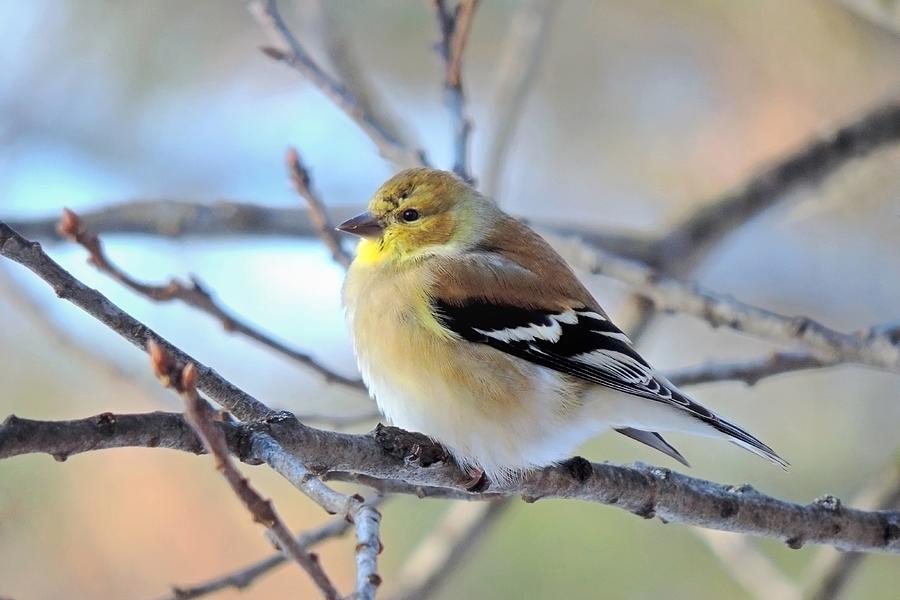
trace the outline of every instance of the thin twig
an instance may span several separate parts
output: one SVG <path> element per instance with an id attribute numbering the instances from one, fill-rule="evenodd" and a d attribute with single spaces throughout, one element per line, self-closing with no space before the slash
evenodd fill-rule
<path id="1" fill-rule="evenodd" d="M 158 302 L 180 301 L 217 319 L 225 331 L 245 336 L 301 364 L 323 377 L 326 382 L 338 384 L 362 391 L 364 387 L 360 380 L 343 376 L 326 367 L 309 355 L 291 348 L 224 309 L 215 299 L 213 295 L 197 278 L 192 276 L 188 284 L 173 278 L 167 284 L 161 285 L 148 284 L 137 281 L 109 260 L 97 235 L 87 229 L 84 223 L 76 213 L 65 208 L 58 229 L 60 234 L 84 247 L 89 252 L 89 263 L 118 282 L 146 298 Z"/>
<path id="2" fill-rule="evenodd" d="M 310 217 L 316 228 L 320 239 L 330 251 L 334 260 L 345 269 L 349 267 L 353 257 L 343 248 L 342 241 L 335 230 L 334 226 L 329 217 L 325 205 L 312 188 L 310 176 L 308 170 L 302 162 L 298 151 L 294 148 L 289 148 L 285 155 L 285 162 L 292 182 L 296 191 L 308 204 Z"/>
<path id="3" fill-rule="evenodd" d="M 833 361 L 826 361 L 806 352 L 774 352 L 761 358 L 735 362 L 710 362 L 693 367 L 684 368 L 665 374 L 675 385 L 686 386 L 725 381 L 740 381 L 751 387 L 763 379 L 785 373 L 831 367 L 840 363 Z"/>
<path id="4" fill-rule="evenodd" d="M 799 186 L 816 184 L 850 160 L 863 156 L 900 140 L 900 101 L 895 99 L 864 114 L 859 118 L 822 135 L 748 180 L 731 192 L 703 206 L 679 224 L 659 243 L 659 266 L 667 266 L 666 271 L 675 276 L 684 274 L 694 266 L 710 245 L 714 245 L 736 227 L 746 222 L 775 204 L 789 192 Z"/>
<path id="5" fill-rule="evenodd" d="M 247 588 L 257 580 L 285 562 L 287 558 L 284 553 L 278 552 L 266 558 L 229 573 L 189 586 L 173 586 L 173 594 L 164 600 L 190 600 L 214 593 L 229 588 L 243 590 Z M 297 543 L 306 550 L 326 540 L 343 536 L 353 524 L 342 515 L 332 519 L 322 526 L 297 536 Z M 375 498 L 369 503 L 376 508 L 383 502 L 383 498 Z"/>
<path id="6" fill-rule="evenodd" d="M 637 293 L 651 300 L 658 310 L 689 314 L 703 319 L 715 327 L 722 326 L 770 340 L 803 346 L 822 361 L 839 361 L 863 364 L 900 373 L 900 344 L 887 335 L 879 334 L 863 336 L 840 332 L 829 328 L 808 317 L 802 316 L 790 317 L 745 303 L 666 276 L 661 272 L 647 265 L 620 258 L 600 250 L 588 248 L 577 240 L 571 240 L 565 250 L 579 266 L 594 274 L 601 274 L 631 285 Z M 558 245 L 566 247 L 566 242 L 558 240 Z"/>
<path id="7" fill-rule="evenodd" d="M 468 168 L 468 154 L 469 138 L 472 126 L 471 121 L 465 114 L 465 97 L 462 80 L 462 72 L 463 56 L 479 0 L 462 0 L 451 10 L 447 5 L 446 0 L 432 0 L 439 26 L 440 38 L 437 47 L 439 54 L 443 61 L 445 70 L 444 83 L 445 99 L 450 117 L 454 143 L 454 163 L 452 171 L 471 184 L 474 180 Z"/>
<path id="8" fill-rule="evenodd" d="M 151 340 L 163 347 L 180 364 L 194 363 L 198 372 L 198 388 L 243 421 L 263 420 L 272 415 L 274 411 L 209 368 L 168 342 L 151 329 L 122 310 L 97 291 L 86 286 L 75 278 L 47 255 L 38 243 L 25 239 L 0 220 L 0 254 L 28 268 L 51 286 L 57 296 L 79 307 L 142 351 L 146 351 L 147 343 Z"/>
<path id="9" fill-rule="evenodd" d="M 388 131 L 406 147 L 419 147 L 417 143 L 409 141 L 410 133 L 379 92 L 378 87 L 372 83 L 370 73 L 358 62 L 358 53 L 353 51 L 353 45 L 335 14 L 337 5 L 331 0 L 316 0 L 311 7 L 315 19 L 313 32 L 318 38 L 336 75 L 336 79 L 342 83 L 356 100 L 364 114 L 371 114 L 373 119 Z"/>
<path id="10" fill-rule="evenodd" d="M 785 352 L 772 352 L 762 358 L 733 362 L 710 362 L 694 367 L 689 367 L 670 372 L 666 375 L 675 385 L 685 386 L 724 381 L 739 381 L 752 386 L 762 379 L 786 373 L 804 370 L 822 369 L 842 364 L 837 360 L 824 360 L 808 352 Z M 871 327 L 853 334 L 861 340 L 871 340 L 876 338 L 895 345 L 900 345 L 900 323 L 891 322 Z"/>
<path id="11" fill-rule="evenodd" d="M 401 167 L 426 166 L 428 162 L 423 150 L 407 147 L 391 129 L 359 103 L 348 88 L 325 72 L 313 59 L 292 33 L 278 12 L 275 0 L 248 0 L 247 6 L 269 38 L 277 47 L 265 47 L 261 50 L 268 56 L 293 68 L 317 87 L 339 108 L 352 119 L 373 142 L 384 158 Z"/>
<path id="12" fill-rule="evenodd" d="M 182 397 L 186 406 L 186 419 L 209 453 L 215 458 L 216 468 L 224 477 L 232 489 L 251 514 L 254 521 L 266 527 L 277 542 L 281 550 L 307 572 L 324 597 L 329 600 L 338 600 L 340 596 L 333 584 L 322 568 L 316 555 L 309 553 L 298 543 L 277 513 L 272 502 L 259 495 L 232 462 L 225 436 L 214 423 L 215 413 L 207 403 L 201 399 L 196 389 L 197 371 L 193 364 L 189 363 L 183 367 L 178 367 L 160 346 L 151 341 L 147 346 L 154 372 L 163 384 L 176 390 Z"/>
<path id="13" fill-rule="evenodd" d="M 495 82 L 491 107 L 491 131 L 487 137 L 488 141 L 487 159 L 481 176 L 483 189 L 486 195 L 500 201 L 499 192 L 507 162 L 507 156 L 524 108 L 525 102 L 538 70 L 556 9 L 560 3 L 555 0 L 529 0 L 520 3 L 513 17 L 495 69 Z"/>
<path id="14" fill-rule="evenodd" d="M 293 455 L 288 452 L 270 435 L 258 433 L 251 438 L 251 452 L 266 463 L 301 491 L 331 514 L 338 514 L 354 523 L 357 541 L 356 548 L 357 579 L 354 600 L 374 600 L 376 591 L 381 582 L 381 578 L 377 572 L 377 557 L 381 552 L 383 547 L 380 538 L 380 514 L 376 508 L 359 495 L 348 495 L 337 492 L 328 486 Z"/>
<path id="15" fill-rule="evenodd" d="M 835 600 L 839 597 L 857 571 L 866 555 L 858 552 L 848 552 L 838 553 L 833 551 L 825 553 L 824 560 L 814 560 L 810 570 L 812 578 L 816 583 L 815 589 L 809 600 Z M 860 505 L 885 510 L 900 508 L 900 467 L 894 459 L 883 475 L 875 480 L 870 490 L 855 499 Z"/>

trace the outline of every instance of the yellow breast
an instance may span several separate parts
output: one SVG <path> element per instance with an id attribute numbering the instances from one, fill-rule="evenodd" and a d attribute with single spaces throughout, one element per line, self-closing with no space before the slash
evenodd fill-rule
<path id="1" fill-rule="evenodd" d="M 460 420 L 479 418 L 497 419 L 523 401 L 531 386 L 526 371 L 511 358 L 489 347 L 464 341 L 442 327 L 431 311 L 428 294 L 431 284 L 429 270 L 420 266 L 407 266 L 401 269 L 357 261 L 351 268 L 344 287 L 344 300 L 359 366 L 369 388 L 388 418 L 400 426 L 417 428 L 428 433 L 431 419 Z"/>

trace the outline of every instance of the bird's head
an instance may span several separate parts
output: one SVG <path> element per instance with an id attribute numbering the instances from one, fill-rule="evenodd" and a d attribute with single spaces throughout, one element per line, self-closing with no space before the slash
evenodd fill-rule
<path id="1" fill-rule="evenodd" d="M 388 261 L 396 262 L 436 255 L 448 255 L 462 250 L 478 240 L 489 216 L 491 204 L 461 179 L 449 172 L 427 168 L 416 168 L 400 172 L 383 184 L 370 200 L 367 211 L 339 225 L 336 229 L 362 237 L 356 260 L 373 263 Z"/>

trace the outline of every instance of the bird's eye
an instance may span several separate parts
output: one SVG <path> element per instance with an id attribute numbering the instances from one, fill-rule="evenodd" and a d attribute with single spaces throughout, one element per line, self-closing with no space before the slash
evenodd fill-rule
<path id="1" fill-rule="evenodd" d="M 414 209 L 407 209 L 402 212 L 401 217 L 404 222 L 413 222 L 419 219 L 420 215 L 418 211 Z"/>

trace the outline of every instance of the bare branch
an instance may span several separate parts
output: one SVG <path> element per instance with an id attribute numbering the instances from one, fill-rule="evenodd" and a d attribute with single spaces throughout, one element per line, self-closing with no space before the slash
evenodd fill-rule
<path id="1" fill-rule="evenodd" d="M 380 538 L 380 526 L 381 514 L 375 507 L 369 504 L 362 504 L 353 516 L 356 534 L 356 557 L 357 573 L 356 592 L 353 596 L 354 600 L 374 600 L 377 589 L 383 581 L 377 571 L 377 558 L 383 548 Z"/>
<path id="2" fill-rule="evenodd" d="M 900 141 L 900 101 L 895 100 L 866 113 L 858 119 L 821 136 L 747 181 L 731 192 L 707 204 L 680 223 L 661 242 L 659 248 L 659 265 L 672 275 L 686 273 L 705 253 L 707 247 L 715 244 L 736 227 L 748 221 L 773 205 L 787 193 L 798 186 L 815 184 L 849 161 Z"/>
<path id="3" fill-rule="evenodd" d="M 771 311 L 746 304 L 729 297 L 711 292 L 666 276 L 651 267 L 587 247 L 576 240 L 572 240 L 567 247 L 567 253 L 574 257 L 578 265 L 595 274 L 605 275 L 633 286 L 639 294 L 651 300 L 658 310 L 689 314 L 704 319 L 714 327 L 723 326 L 766 339 L 803 346 L 822 361 L 838 361 L 859 363 L 900 373 L 900 345 L 888 335 L 879 334 L 862 336 L 835 331 L 805 316 L 789 317 Z"/>
<path id="4" fill-rule="evenodd" d="M 315 21 L 312 28 L 324 50 L 337 78 L 349 91 L 356 100 L 364 114 L 369 114 L 406 147 L 420 147 L 415 143 L 410 141 L 410 133 L 392 108 L 387 103 L 371 80 L 371 73 L 361 66 L 358 60 L 358 53 L 353 51 L 353 45 L 336 14 L 336 3 L 329 0 L 316 0 L 311 7 Z"/>
<path id="5" fill-rule="evenodd" d="M 318 238 L 319 232 L 308 209 L 300 208 L 282 208 L 224 200 L 208 203 L 173 200 L 136 200 L 85 212 L 79 215 L 86 228 L 98 234 L 142 234 L 173 238 L 214 238 L 244 236 L 264 236 Z M 613 253 L 645 262 L 652 262 L 655 256 L 653 240 L 645 236 L 635 236 L 609 231 L 600 233 L 594 228 L 570 226 L 548 227 L 559 235 L 577 236 L 592 245 L 599 246 Z M 63 240 L 57 231 L 58 217 L 27 220 L 9 220 L 8 225 L 25 236 L 50 241 Z M 339 205 L 329 211 L 338 223 L 364 210 L 364 206 L 350 207 Z"/>
<path id="6" fill-rule="evenodd" d="M 459 503 L 451 506 L 442 520 L 418 545 L 401 569 L 397 579 L 401 584 L 391 597 L 394 600 L 422 600 L 435 593 L 448 577 L 459 565 L 470 551 L 512 505 L 509 497 L 479 504 Z"/>
<path id="7" fill-rule="evenodd" d="M 677 275 L 688 273 L 698 258 L 736 227 L 778 202 L 791 189 L 802 184 L 817 182 L 849 161 L 900 141 L 900 104 L 896 101 L 880 107 L 820 138 L 751 179 L 731 193 L 711 202 L 679 225 L 658 245 L 648 238 L 611 232 L 597 233 L 586 229 L 559 226 L 548 228 L 558 234 L 579 236 L 592 245 L 620 255 L 653 264 L 673 263 L 664 271 Z M 82 218 L 90 229 L 99 233 L 140 233 L 168 237 L 203 236 L 266 235 L 315 237 L 317 233 L 307 211 L 228 201 L 204 203 L 175 200 L 143 200 L 123 203 L 85 213 Z M 56 240 L 56 217 L 43 219 L 10 221 L 12 227 L 27 237 Z M 359 213 L 359 208 L 339 207 L 334 211 L 337 221 Z"/>
<path id="8" fill-rule="evenodd" d="M 265 524 L 279 542 L 281 549 L 306 569 L 327 598 L 337 597 L 334 588 L 321 569 L 315 555 L 308 555 L 302 551 L 275 513 L 270 501 L 263 501 L 240 474 L 231 462 L 225 434 L 213 425 L 211 408 L 196 393 L 196 371 L 193 365 L 180 366 L 159 346 L 151 341 L 147 346 L 156 375 L 165 386 L 172 387 L 182 395 L 188 407 L 186 415 L 188 422 L 203 441 L 207 450 L 216 457 L 217 466 L 258 522 Z M 359 495 L 350 496 L 335 491 L 312 473 L 296 456 L 289 453 L 274 439 L 264 432 L 258 431 L 249 436 L 250 454 L 257 460 L 265 462 L 307 496 L 331 514 L 339 514 L 355 524 L 357 535 L 357 554 L 358 576 L 356 596 L 359 600 L 374 600 L 375 591 L 381 581 L 377 571 L 377 555 L 383 550 L 379 537 L 380 513 Z"/>
<path id="9" fill-rule="evenodd" d="M 762 379 L 790 372 L 826 368 L 840 363 L 833 361 L 825 361 L 809 353 L 801 352 L 774 352 L 762 358 L 738 362 L 711 362 L 670 372 L 665 376 L 678 386 L 687 386 L 720 381 L 740 381 L 750 386 L 754 385 Z"/>
<path id="10" fill-rule="evenodd" d="M 248 0 L 247 6 L 269 38 L 277 47 L 261 48 L 266 55 L 293 68 L 318 88 L 339 108 L 358 125 L 377 147 L 383 157 L 401 167 L 421 166 L 429 164 L 422 150 L 407 147 L 389 127 L 381 122 L 361 104 L 357 100 L 348 88 L 325 72 L 312 58 L 291 32 L 278 12 L 275 0 Z"/>
<path id="11" fill-rule="evenodd" d="M 320 239 L 331 252 L 333 260 L 346 269 L 352 261 L 352 257 L 343 247 L 342 241 L 335 230 L 334 226 L 329 217 L 325 205 L 311 187 L 311 180 L 308 170 L 302 162 L 298 151 L 294 148 L 289 148 L 285 155 L 285 161 L 293 184 L 297 193 L 307 201 L 309 208 L 309 215 L 317 230 Z"/>
<path id="12" fill-rule="evenodd" d="M 284 553 L 278 552 L 264 559 L 235 571 L 191 586 L 177 586 L 173 587 L 171 596 L 166 597 L 166 600 L 190 600 L 204 596 L 229 588 L 243 590 L 247 588 L 257 580 L 285 562 L 287 558 Z M 297 538 L 297 544 L 305 551 L 323 541 L 344 535 L 352 524 L 342 516 L 333 519 L 319 528 L 300 534 Z"/>
<path id="13" fill-rule="evenodd" d="M 287 208 L 225 200 L 204 203 L 169 199 L 128 201 L 93 210 L 85 211 L 79 215 L 86 228 L 98 234 L 139 234 L 173 238 L 195 237 L 202 238 L 214 238 L 244 236 L 272 236 L 316 238 L 318 233 L 309 211 L 303 208 Z M 29 220 L 9 220 L 9 225 L 26 236 L 54 241 L 65 239 L 57 232 L 59 218 L 55 216 Z M 337 219 L 349 218 L 360 211 L 350 207 L 339 207 L 333 211 Z"/>
<path id="14" fill-rule="evenodd" d="M 773 352 L 767 356 L 746 361 L 728 363 L 722 362 L 712 362 L 671 372 L 667 376 L 675 385 L 685 386 L 711 382 L 732 380 L 741 381 L 751 386 L 756 384 L 759 380 L 788 372 L 826 368 L 841 364 L 838 360 L 824 360 L 806 352 Z M 879 339 L 895 345 L 900 345 L 900 323 L 892 322 L 868 328 L 853 335 L 864 340 Z"/>
<path id="15" fill-rule="evenodd" d="M 838 598 L 857 571 L 866 555 L 858 552 L 846 552 L 838 554 L 832 561 L 824 561 L 822 569 L 813 568 L 817 581 L 816 591 L 810 596 L 810 600 L 834 600 Z M 900 508 L 900 466 L 894 461 L 889 467 L 884 475 L 874 482 L 874 487 L 879 489 L 870 495 L 877 496 L 873 499 L 858 499 L 861 504 L 883 510 L 895 509 Z M 833 556 L 834 552 L 827 553 Z"/>
<path id="16" fill-rule="evenodd" d="M 190 283 L 185 283 L 173 278 L 165 285 L 156 285 L 139 282 L 111 262 L 106 255 L 99 237 L 87 229 L 78 215 L 69 209 L 64 209 L 58 229 L 60 234 L 84 247 L 89 253 L 89 262 L 99 270 L 142 296 L 157 302 L 166 302 L 178 300 L 215 318 L 221 323 L 225 331 L 243 335 L 299 363 L 320 375 L 329 383 L 335 383 L 362 391 L 364 387 L 360 380 L 345 377 L 322 365 L 312 357 L 289 347 L 230 313 L 217 302 L 211 292 L 195 277 L 191 277 Z"/>
<path id="17" fill-rule="evenodd" d="M 468 145 L 472 126 L 471 121 L 465 114 L 465 96 L 462 81 L 462 65 L 463 55 L 469 36 L 473 19 L 479 0 L 462 0 L 451 10 L 447 5 L 446 0 L 432 0 L 438 23 L 441 38 L 437 45 L 438 52 L 444 62 L 445 72 L 444 84 L 445 100 L 450 115 L 454 144 L 454 159 L 453 172 L 470 183 L 474 181 L 468 169 Z"/>
<path id="18" fill-rule="evenodd" d="M 483 500 L 505 496 L 520 496 L 530 502 L 545 498 L 575 499 L 615 506 L 646 518 L 657 516 L 665 521 L 778 539 L 796 549 L 805 544 L 828 544 L 844 550 L 900 553 L 900 511 L 863 511 L 842 506 L 838 500 L 829 496 L 804 506 L 764 495 L 749 486 L 727 486 L 689 477 L 666 469 L 642 465 L 628 466 L 592 463 L 579 459 L 526 474 L 520 481 L 479 494 L 465 491 L 468 476 L 451 461 L 434 462 L 427 467 L 410 460 L 410 456 L 436 455 L 443 451 L 425 436 L 383 426 L 366 435 L 339 434 L 307 427 L 282 412 L 263 423 L 248 425 L 219 423 L 234 452 L 244 462 L 257 463 L 266 461 L 252 452 L 260 444 L 246 444 L 247 436 L 262 433 L 277 441 L 290 455 L 303 457 L 309 464 L 321 466 L 323 472 L 354 473 L 374 480 L 387 480 L 392 492 L 414 494 L 426 488 L 425 497 L 440 497 L 439 488 L 447 491 L 446 497 Z M 196 436 L 184 435 L 180 427 L 170 429 L 172 414 L 151 414 L 66 422 L 41 422 L 10 417 L 0 428 L 0 458 L 35 452 L 55 453 L 64 456 L 93 449 L 132 446 L 158 446 L 197 452 Z"/>
<path id="19" fill-rule="evenodd" d="M 147 346 L 156 375 L 165 386 L 174 388 L 182 397 L 186 406 L 186 419 L 207 450 L 215 459 L 216 467 L 251 514 L 254 521 L 266 527 L 278 544 L 281 550 L 306 571 L 327 600 L 338 600 L 340 596 L 321 566 L 316 555 L 307 552 L 297 542 L 277 513 L 271 500 L 265 499 L 256 492 L 232 461 L 224 434 L 215 424 L 215 413 L 209 405 L 201 399 L 196 389 L 197 373 L 193 364 L 189 363 L 182 368 L 171 369 L 171 360 L 160 346 L 150 341 Z"/>
<path id="20" fill-rule="evenodd" d="M 28 268 L 51 286 L 57 296 L 76 305 L 143 351 L 151 340 L 163 347 L 180 364 L 194 363 L 197 367 L 199 388 L 240 419 L 247 421 L 265 418 L 275 413 L 266 406 L 222 377 L 212 369 L 203 365 L 165 340 L 155 332 L 123 311 L 97 291 L 86 286 L 76 279 L 45 254 L 40 244 L 26 240 L 0 220 L 0 254 Z"/>
<path id="21" fill-rule="evenodd" d="M 511 486 L 494 489 L 492 494 L 520 495 L 530 500 L 553 497 L 578 499 L 615 505 L 644 516 L 657 515 L 667 521 L 777 538 L 796 548 L 806 543 L 823 543 L 849 550 L 900 552 L 900 512 L 866 512 L 843 508 L 831 500 L 803 506 L 780 501 L 745 488 L 733 488 L 687 477 L 665 469 L 594 464 L 581 461 L 533 472 Z M 210 396 L 242 419 L 264 418 L 265 422 L 255 425 L 292 455 L 328 471 L 355 473 L 377 479 L 408 483 L 411 494 L 421 487 L 447 488 L 460 495 L 468 478 L 428 437 L 383 427 L 367 436 L 334 433 L 311 428 L 282 413 L 274 414 L 264 405 L 227 382 L 207 367 L 198 367 L 199 382 Z M 6 226 L 0 223 L 0 254 L 22 263 L 51 284 L 60 296 L 76 304 L 131 341 L 152 339 L 161 345 L 167 344 L 142 324 L 125 314 L 97 292 L 79 283 L 44 254 L 38 245 L 27 242 Z M 0 447 L 5 455 L 40 450 L 30 438 L 16 438 L 17 420 L 11 420 L 0 434 Z M 192 358 L 168 344 L 165 350 L 179 362 L 193 362 Z M 154 445 L 175 446 L 175 442 L 154 438 Z M 71 451 L 54 441 L 56 453 L 67 454 Z M 423 457 L 431 456 L 431 466 L 423 469 Z M 63 437 L 64 428 L 56 427 L 56 439 Z M 416 455 L 419 465 L 408 459 Z"/>
<path id="22" fill-rule="evenodd" d="M 487 160 L 482 173 L 483 188 L 486 195 L 500 202 L 499 193 L 508 152 L 522 113 L 526 99 L 535 79 L 554 15 L 559 2 L 552 0 L 530 0 L 520 3 L 513 17 L 497 63 L 491 111 L 491 133 L 487 136 L 488 142 Z"/>
<path id="23" fill-rule="evenodd" d="M 369 504 L 359 495 L 350 496 L 336 492 L 325 484 L 293 455 L 289 453 L 269 435 L 258 433 L 251 438 L 252 452 L 254 456 L 264 461 L 301 491 L 331 514 L 341 514 L 347 520 L 354 523 L 357 541 L 356 550 L 357 576 L 356 590 L 353 600 L 374 600 L 376 591 L 381 582 L 381 578 L 377 572 L 377 556 L 383 551 L 379 535 L 381 515 L 373 505 Z"/>

